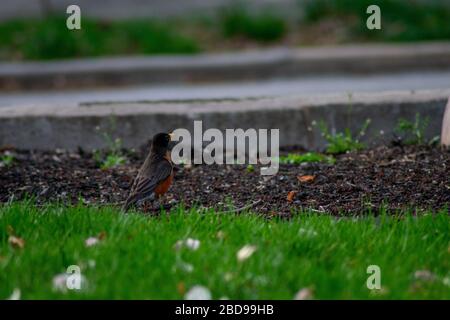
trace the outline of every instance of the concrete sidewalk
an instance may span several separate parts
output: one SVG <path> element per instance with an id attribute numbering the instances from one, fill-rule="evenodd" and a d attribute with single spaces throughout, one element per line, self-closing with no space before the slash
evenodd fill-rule
<path id="1" fill-rule="evenodd" d="M 84 88 L 149 84 L 213 82 L 255 80 L 275 78 L 287 78 L 333 74 L 373 74 L 430 70 L 450 70 L 450 42 L 443 43 L 426 43 L 383 45 L 368 44 L 356 46 L 322 47 L 290 49 L 286 48 L 277 48 L 264 50 L 216 54 L 206 54 L 187 56 L 168 56 L 105 58 L 44 62 L 0 63 L 0 90 L 34 90 L 72 88 Z"/>
<path id="2" fill-rule="evenodd" d="M 116 88 L 101 88 L 74 90 L 57 90 L 0 93 L 0 108 L 10 106 L 25 104 L 34 104 L 38 107 L 53 104 L 58 104 L 62 107 L 71 103 L 92 103 L 113 101 L 117 102 L 136 101 L 171 101 L 217 99 L 233 99 L 271 97 L 287 95 L 302 95 L 340 93 L 373 92 L 391 90 L 408 90 L 413 91 L 429 89 L 450 89 L 450 71 L 439 71 L 427 72 L 419 72 L 397 73 L 393 74 L 330 76 L 320 76 L 285 79 L 272 79 L 256 81 L 244 81 L 227 83 L 146 85 Z"/>
<path id="3" fill-rule="evenodd" d="M 112 131 L 112 135 L 123 139 L 125 147 L 137 147 L 143 144 L 155 133 L 180 128 L 193 130 L 193 120 L 202 120 L 204 128 L 216 128 L 223 130 L 230 128 L 280 129 L 280 145 L 299 144 L 311 149 L 324 147 L 324 142 L 318 129 L 312 126 L 312 122 L 324 120 L 333 132 L 343 131 L 346 127 L 356 132 L 369 117 L 372 121 L 365 137 L 369 141 L 377 137 L 389 141 L 400 118 L 413 120 L 417 112 L 424 118 L 428 117 L 430 122 L 426 133 L 428 137 L 439 135 L 445 106 L 450 95 L 450 90 L 426 90 L 417 92 L 403 91 L 372 93 L 338 94 L 276 97 L 272 98 L 162 102 L 139 102 L 54 105 L 38 108 L 34 105 L 26 105 L 0 108 L 0 145 L 12 145 L 18 148 L 29 149 L 52 149 L 56 148 L 75 149 L 79 146 L 88 149 L 104 147 L 106 143 L 96 128 L 111 129 L 111 119 L 116 124 Z"/>

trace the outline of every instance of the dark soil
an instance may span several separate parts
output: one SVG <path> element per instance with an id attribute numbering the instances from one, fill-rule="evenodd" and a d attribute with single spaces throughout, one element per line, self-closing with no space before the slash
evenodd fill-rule
<path id="1" fill-rule="evenodd" d="M 314 163 L 298 165 L 281 164 L 278 175 L 267 177 L 261 175 L 257 165 L 251 173 L 245 165 L 177 166 L 174 183 L 164 202 L 173 205 L 183 203 L 185 207 L 200 206 L 228 210 L 259 201 L 251 210 L 270 215 L 289 215 L 292 210 L 310 208 L 318 212 L 329 212 L 335 214 L 354 214 L 372 211 L 376 214 L 382 206 L 392 210 L 408 208 L 417 211 L 429 209 L 436 210 L 450 207 L 450 151 L 437 148 L 412 146 L 383 147 L 337 156 L 336 164 Z M 22 199 L 31 195 L 40 203 L 56 200 L 73 203 L 81 200 L 86 203 L 121 205 L 127 195 L 128 189 L 145 155 L 144 150 L 129 157 L 128 165 L 101 171 L 90 153 L 79 152 L 71 153 L 63 151 L 47 152 L 13 151 L 16 160 L 12 166 L 0 168 L 0 202 Z M 297 178 L 306 175 L 313 175 L 309 182 L 302 182 Z"/>

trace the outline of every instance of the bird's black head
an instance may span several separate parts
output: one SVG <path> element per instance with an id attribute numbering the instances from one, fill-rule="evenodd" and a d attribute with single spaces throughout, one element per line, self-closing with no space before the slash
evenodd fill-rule
<path id="1" fill-rule="evenodd" d="M 152 147 L 158 149 L 163 149 L 168 148 L 169 143 L 171 140 L 171 135 L 166 133 L 159 133 L 155 135 L 154 136 L 152 140 Z"/>

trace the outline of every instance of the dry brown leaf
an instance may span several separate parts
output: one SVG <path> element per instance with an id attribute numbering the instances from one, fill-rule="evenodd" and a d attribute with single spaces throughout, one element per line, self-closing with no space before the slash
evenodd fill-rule
<path id="1" fill-rule="evenodd" d="M 103 231 L 99 233 L 97 237 L 99 240 L 104 240 L 106 237 L 106 233 L 107 232 Z"/>
<path id="2" fill-rule="evenodd" d="M 18 248 L 24 248 L 25 244 L 25 240 L 19 237 L 12 235 L 10 235 L 8 239 L 9 244 L 13 247 Z"/>
<path id="3" fill-rule="evenodd" d="M 302 183 L 308 183 L 314 181 L 315 177 L 314 175 L 305 175 L 301 176 L 297 176 L 298 181 Z"/>
<path id="4" fill-rule="evenodd" d="M 185 285 L 184 282 L 179 282 L 177 285 L 177 290 L 180 295 L 184 295 L 186 291 Z"/>
<path id="5" fill-rule="evenodd" d="M 179 294 L 184 296 L 184 295 L 186 292 L 186 290 L 184 282 L 179 282 L 177 285 L 177 290 Z"/>
<path id="6" fill-rule="evenodd" d="M 297 192 L 298 191 L 290 191 L 287 196 L 287 200 L 288 202 L 292 202 Z"/>

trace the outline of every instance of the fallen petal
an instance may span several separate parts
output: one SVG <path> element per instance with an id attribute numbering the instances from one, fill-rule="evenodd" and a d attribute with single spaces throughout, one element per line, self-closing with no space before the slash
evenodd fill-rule
<path id="1" fill-rule="evenodd" d="M 67 286 L 66 284 L 68 276 L 66 273 L 62 273 L 53 277 L 52 282 L 52 284 L 53 290 L 62 292 L 66 292 L 67 290 Z"/>
<path id="2" fill-rule="evenodd" d="M 15 288 L 10 296 L 7 300 L 20 300 L 21 298 L 21 292 L 19 288 Z"/>
<path id="3" fill-rule="evenodd" d="M 208 288 L 204 287 L 205 286 L 196 285 L 191 288 L 185 295 L 184 299 L 187 300 L 211 300 L 212 296 L 211 293 Z"/>
<path id="4" fill-rule="evenodd" d="M 100 240 L 96 237 L 90 237 L 86 239 L 85 242 L 86 247 L 90 247 L 98 244 Z"/>
<path id="5" fill-rule="evenodd" d="M 200 245 L 200 241 L 197 239 L 188 238 L 185 242 L 186 247 L 192 250 L 196 250 L 198 249 Z"/>
<path id="6" fill-rule="evenodd" d="M 175 243 L 174 247 L 176 250 L 180 250 L 183 246 L 190 249 L 195 251 L 196 250 L 200 247 L 200 241 L 197 239 L 189 238 L 185 240 L 179 240 Z"/>
<path id="7" fill-rule="evenodd" d="M 22 239 L 22 238 L 12 235 L 10 235 L 8 239 L 9 244 L 13 247 L 18 248 L 24 248 L 25 244 L 25 240 Z"/>
<path id="8" fill-rule="evenodd" d="M 312 300 L 313 298 L 313 291 L 309 288 L 303 288 L 297 292 L 294 298 L 294 300 Z"/>
<path id="9" fill-rule="evenodd" d="M 433 281 L 437 278 L 435 274 L 434 274 L 428 270 L 417 270 L 414 275 L 415 279 L 419 280 L 428 281 Z"/>
<path id="10" fill-rule="evenodd" d="M 246 245 L 240 249 L 237 253 L 237 257 L 238 261 L 243 261 L 247 259 L 256 251 L 257 247 L 253 245 Z"/>
<path id="11" fill-rule="evenodd" d="M 70 288 L 71 284 L 71 280 L 70 276 L 73 276 L 73 274 L 61 273 L 53 277 L 52 282 L 52 286 L 54 291 L 58 291 L 64 293 L 66 293 L 69 289 L 75 291 L 88 288 L 87 287 L 87 279 L 81 274 L 80 273 L 79 283 L 80 287 L 78 288 Z"/>

